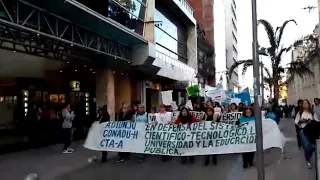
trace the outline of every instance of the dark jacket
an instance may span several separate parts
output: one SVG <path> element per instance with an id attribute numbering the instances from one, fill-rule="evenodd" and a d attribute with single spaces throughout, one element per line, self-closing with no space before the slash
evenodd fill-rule
<path id="1" fill-rule="evenodd" d="M 132 120 L 134 113 L 132 111 L 128 111 L 125 115 L 123 111 L 120 111 L 118 118 L 118 121 L 123 121 Z"/>
<path id="2" fill-rule="evenodd" d="M 313 120 L 312 119 L 311 123 L 307 124 L 304 128 L 303 131 L 304 133 L 308 138 L 311 143 L 315 145 L 316 143 L 316 139 L 318 139 L 320 135 L 320 122 Z"/>
<path id="3" fill-rule="evenodd" d="M 98 117 L 99 123 L 102 123 L 110 121 L 110 116 L 108 113 L 107 115 L 103 115 Z"/>

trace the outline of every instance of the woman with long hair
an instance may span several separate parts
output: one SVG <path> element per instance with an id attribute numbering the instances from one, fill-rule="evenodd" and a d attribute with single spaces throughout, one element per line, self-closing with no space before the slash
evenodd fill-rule
<path id="1" fill-rule="evenodd" d="M 311 168 L 311 158 L 314 151 L 314 144 L 312 144 L 312 140 L 313 142 L 315 138 L 312 138 L 312 134 L 314 133 L 314 125 L 312 125 L 313 121 L 320 121 L 315 113 L 313 113 L 311 105 L 309 101 L 305 99 L 303 102 L 302 107 L 297 114 L 295 119 L 295 123 L 299 128 L 299 132 L 302 144 L 304 151 L 305 160 L 307 161 L 308 168 Z"/>
<path id="2" fill-rule="evenodd" d="M 206 110 L 205 119 L 205 121 L 218 122 L 219 122 L 219 116 L 216 114 L 214 114 L 214 109 L 212 107 L 208 107 Z M 212 162 L 215 165 L 217 165 L 217 155 L 206 155 L 205 157 L 205 161 L 204 165 L 207 166 L 210 164 L 210 157 Z"/>
<path id="3" fill-rule="evenodd" d="M 192 115 L 190 113 L 188 108 L 184 107 L 182 107 L 180 111 L 180 113 L 176 121 L 175 120 L 175 124 L 190 124 L 188 125 L 198 122 L 196 118 Z M 189 157 L 189 161 L 192 165 L 194 162 L 194 156 L 183 156 L 182 159 L 182 164 L 184 164 L 188 163 L 188 159 Z"/>
<path id="4" fill-rule="evenodd" d="M 240 116 L 239 121 L 239 125 L 240 125 L 251 122 L 255 120 L 254 113 L 253 109 L 249 107 L 248 107 L 244 109 L 242 116 Z M 243 164 L 243 168 L 247 168 L 253 166 L 254 152 L 245 152 L 247 153 L 242 153 Z"/>

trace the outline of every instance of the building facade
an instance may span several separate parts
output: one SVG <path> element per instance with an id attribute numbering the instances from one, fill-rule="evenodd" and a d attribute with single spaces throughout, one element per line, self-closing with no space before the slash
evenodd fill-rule
<path id="1" fill-rule="evenodd" d="M 216 82 L 215 71 L 215 61 L 214 38 L 214 6 L 213 1 L 199 0 L 188 0 L 194 11 L 194 16 L 197 22 L 197 32 L 198 38 L 197 36 L 198 44 L 198 75 L 200 78 L 202 84 L 206 84 L 210 86 L 215 86 Z"/>
<path id="2" fill-rule="evenodd" d="M 226 62 L 226 66 L 227 70 L 238 60 L 237 41 L 237 20 L 236 5 L 235 0 L 224 0 L 223 3 L 224 3 L 225 19 L 225 46 Z M 231 74 L 231 78 L 227 80 L 227 84 L 228 90 L 234 91 L 238 91 L 239 87 L 239 84 L 238 69 L 234 69 L 236 70 Z"/>
<path id="3" fill-rule="evenodd" d="M 306 61 L 303 57 L 305 57 L 305 50 L 301 48 L 295 48 L 292 52 L 292 61 L 303 60 L 314 74 L 313 75 L 307 74 L 302 77 L 295 75 L 287 74 L 287 81 L 286 79 L 287 87 L 287 104 L 290 104 L 295 105 L 299 99 L 308 99 L 312 103 L 314 98 L 320 97 L 320 64 L 318 59 L 317 58 L 311 59 Z"/>
<path id="4" fill-rule="evenodd" d="M 96 117 L 96 109 L 106 104 L 112 119 L 116 118 L 123 102 L 146 104 L 149 108 L 158 106 L 161 102 L 161 91 L 166 85 L 176 81 L 196 82 L 195 78 L 198 70 L 197 56 L 197 34 L 196 21 L 193 16 L 193 10 L 186 1 L 172 0 L 167 1 L 163 0 L 103 0 L 99 1 L 83 0 L 57 0 L 53 1 L 27 0 L 3 0 L 0 7 L 0 111 L 4 117 L 0 121 L 0 133 L 14 138 L 10 144 L 25 143 L 23 136 L 28 136 L 27 132 L 23 131 L 23 127 L 32 124 L 33 119 L 28 119 L 28 112 L 33 111 L 33 106 L 42 107 L 43 117 L 37 124 L 41 124 L 44 133 L 54 139 L 55 134 L 59 134 L 61 127 L 58 112 L 69 102 L 78 115 L 76 126 L 86 129 Z"/>

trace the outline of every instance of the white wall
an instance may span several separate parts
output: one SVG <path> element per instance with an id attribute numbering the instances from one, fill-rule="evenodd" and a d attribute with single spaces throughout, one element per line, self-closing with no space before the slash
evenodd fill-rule
<path id="1" fill-rule="evenodd" d="M 225 48 L 226 50 L 225 33 L 225 14 L 224 5 L 222 1 L 215 1 L 214 4 L 214 44 L 216 57 L 215 58 L 216 78 L 216 82 L 219 83 L 220 78 L 222 75 L 223 79 L 222 83 L 225 90 L 227 87 L 227 82 L 225 73 L 226 69 L 226 53 Z"/>

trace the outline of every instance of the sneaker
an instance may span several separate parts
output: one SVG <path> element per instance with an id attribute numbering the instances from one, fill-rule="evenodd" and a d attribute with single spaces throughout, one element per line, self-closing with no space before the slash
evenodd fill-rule
<path id="1" fill-rule="evenodd" d="M 311 169 L 312 167 L 311 163 L 309 162 L 306 164 L 308 165 L 308 169 Z"/>
<path id="2" fill-rule="evenodd" d="M 120 159 L 115 162 L 120 163 L 124 162 L 124 159 Z"/>
<path id="3" fill-rule="evenodd" d="M 66 150 L 65 150 L 61 153 L 65 154 L 69 154 L 73 152 L 72 151 Z"/>
<path id="4" fill-rule="evenodd" d="M 69 148 L 66 150 L 73 152 L 74 150 L 75 149 Z"/>

